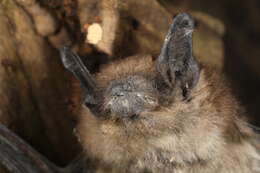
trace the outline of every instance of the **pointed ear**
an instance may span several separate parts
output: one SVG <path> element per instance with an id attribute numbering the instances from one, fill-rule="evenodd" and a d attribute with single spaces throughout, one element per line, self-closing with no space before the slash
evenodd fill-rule
<path id="1" fill-rule="evenodd" d="M 184 97 L 188 96 L 192 88 L 197 84 L 199 77 L 200 70 L 197 62 L 193 56 L 192 51 L 192 33 L 194 29 L 194 21 L 191 16 L 185 13 L 181 13 L 175 17 L 166 37 L 160 54 L 157 61 L 157 70 L 163 79 L 164 82 L 171 88 L 180 88 Z"/>
<path id="2" fill-rule="evenodd" d="M 66 47 L 61 48 L 60 51 L 62 61 L 65 68 L 66 68 L 73 73 L 76 78 L 80 81 L 81 85 L 85 92 L 85 100 L 84 100 L 86 105 L 95 105 L 98 103 L 98 99 L 97 88 L 95 82 L 90 73 L 86 67 L 83 63 L 78 55 L 70 50 L 70 48 L 65 46 Z"/>

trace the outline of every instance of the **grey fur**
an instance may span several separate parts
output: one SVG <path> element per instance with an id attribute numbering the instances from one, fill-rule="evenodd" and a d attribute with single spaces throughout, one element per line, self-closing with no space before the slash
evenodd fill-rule
<path id="1" fill-rule="evenodd" d="M 104 107 L 117 115 L 125 116 L 129 116 L 131 117 L 135 115 L 137 115 L 144 111 L 147 111 L 153 108 L 157 105 L 157 92 L 155 88 L 153 83 L 147 79 L 143 78 L 145 77 L 134 75 L 136 76 L 129 76 L 120 80 L 118 80 L 111 82 L 105 93 L 105 99 L 106 97 L 105 105 Z"/>

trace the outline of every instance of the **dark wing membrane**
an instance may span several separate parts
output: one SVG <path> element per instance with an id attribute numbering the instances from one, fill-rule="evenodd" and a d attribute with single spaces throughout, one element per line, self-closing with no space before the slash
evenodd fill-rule
<path id="1" fill-rule="evenodd" d="M 0 163 L 10 171 L 10 172 L 15 173 L 60 173 L 63 171 L 51 163 L 45 158 L 42 156 L 25 142 L 5 127 L 4 125 L 0 124 Z"/>

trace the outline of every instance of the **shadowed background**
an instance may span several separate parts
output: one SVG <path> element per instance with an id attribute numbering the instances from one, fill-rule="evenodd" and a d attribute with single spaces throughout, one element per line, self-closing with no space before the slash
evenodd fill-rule
<path id="1" fill-rule="evenodd" d="M 194 35 L 194 54 L 201 61 L 222 68 L 232 84 L 234 92 L 245 106 L 250 114 L 251 123 L 260 126 L 259 110 L 260 96 L 259 90 L 260 84 L 260 4 L 258 0 L 239 1 L 235 0 L 221 0 L 217 1 L 197 0 L 70 0 L 0 0 L 0 121 L 51 160 L 59 165 L 65 165 L 73 159 L 80 151 L 80 146 L 73 132 L 77 119 L 77 111 L 79 98 L 74 93 L 73 86 L 75 82 L 72 75 L 63 68 L 59 57 L 58 48 L 68 45 L 78 52 L 92 73 L 98 71 L 101 64 L 135 54 L 151 54 L 156 58 L 160 50 L 163 40 L 174 15 L 180 12 L 188 12 L 195 18 L 197 25 Z"/>

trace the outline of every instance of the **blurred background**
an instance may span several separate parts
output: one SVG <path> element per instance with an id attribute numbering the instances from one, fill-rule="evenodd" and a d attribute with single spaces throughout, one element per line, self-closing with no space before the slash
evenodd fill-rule
<path id="1" fill-rule="evenodd" d="M 159 52 L 166 33 L 173 17 L 180 12 L 188 12 L 195 18 L 197 25 L 194 35 L 194 54 L 202 62 L 211 64 L 222 69 L 230 82 L 235 95 L 247 109 L 250 122 L 256 126 L 260 126 L 260 71 L 260 0 L 254 0 L 220 0 L 216 1 L 200 0 L 58 0 L 0 0 L 0 121 L 52 161 L 63 166 L 72 160 L 80 151 L 80 146 L 77 139 L 73 134 L 73 130 L 77 122 L 77 112 L 80 105 L 80 92 L 74 88 L 75 82 L 72 75 L 64 69 L 61 63 L 58 49 L 65 45 L 71 46 L 81 57 L 92 73 L 97 72 L 102 64 L 136 54 L 151 54 L 156 58 Z"/>

